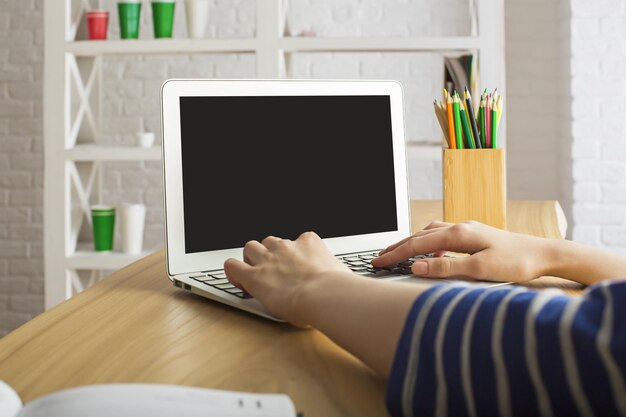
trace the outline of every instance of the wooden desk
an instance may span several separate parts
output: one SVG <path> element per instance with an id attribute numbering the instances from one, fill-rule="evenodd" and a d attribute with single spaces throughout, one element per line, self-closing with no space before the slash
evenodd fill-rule
<path id="1" fill-rule="evenodd" d="M 0 378 L 15 388 L 24 402 L 63 388 L 95 383 L 126 382 L 168 383 L 233 390 L 287 393 L 306 417 L 325 416 L 380 416 L 386 414 L 384 403 L 385 383 L 359 361 L 315 330 L 299 330 L 284 324 L 277 324 L 201 298 L 173 287 L 166 276 L 164 254 L 162 250 L 113 274 L 77 296 L 42 314 L 0 340 Z M 561 239 L 564 232 L 559 217 L 560 208 L 556 202 L 515 201 L 508 204 L 510 230 Z M 412 222 L 416 231 L 441 215 L 441 202 L 416 202 L 412 202 Z"/>

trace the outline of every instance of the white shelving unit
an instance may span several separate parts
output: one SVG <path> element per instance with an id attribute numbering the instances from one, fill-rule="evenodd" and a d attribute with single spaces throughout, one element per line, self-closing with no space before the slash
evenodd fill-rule
<path id="1" fill-rule="evenodd" d="M 286 0 L 257 0 L 257 18 L 256 37 L 251 39 L 183 39 L 76 41 L 75 37 L 83 11 L 89 8 L 89 0 L 63 0 L 44 4 L 45 22 L 44 113 L 45 169 L 44 209 L 45 213 L 45 301 L 47 309 L 70 297 L 95 281 L 98 270 L 119 269 L 144 255 L 130 256 L 119 253 L 103 254 L 78 250 L 78 236 L 83 223 L 90 221 L 89 206 L 101 200 L 101 169 L 103 161 L 159 161 L 161 156 L 160 148 L 141 148 L 102 146 L 97 144 L 102 124 L 102 56 L 114 54 L 137 54 L 254 53 L 256 57 L 256 72 L 258 78 L 284 78 L 287 73 L 285 56 L 297 52 L 390 52 L 475 51 L 479 56 L 481 85 L 496 85 L 504 93 L 506 89 L 504 57 L 504 0 L 479 1 L 475 6 L 476 36 L 405 38 L 314 38 L 284 37 Z M 433 146 L 409 146 L 409 158 L 419 155 L 431 160 L 440 157 L 440 150 Z M 77 275 L 79 270 L 92 271 L 87 284 Z"/>

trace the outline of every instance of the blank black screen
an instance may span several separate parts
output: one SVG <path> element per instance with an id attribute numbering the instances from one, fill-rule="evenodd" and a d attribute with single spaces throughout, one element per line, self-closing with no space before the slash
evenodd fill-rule
<path id="1" fill-rule="evenodd" d="M 279 96 L 273 97 L 180 97 L 184 209 L 185 252 L 190 253 L 242 247 L 250 239 L 261 240 L 269 235 L 292 239 L 307 231 L 315 231 L 323 238 L 346 236 L 397 230 L 397 226 L 390 102 L 389 96 Z"/>

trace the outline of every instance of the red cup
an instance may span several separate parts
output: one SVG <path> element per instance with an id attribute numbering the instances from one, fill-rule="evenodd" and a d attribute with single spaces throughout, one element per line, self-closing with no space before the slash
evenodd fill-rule
<path id="1" fill-rule="evenodd" d="M 90 40 L 107 40 L 108 18 L 109 12 L 102 10 L 94 10 L 92 11 L 88 11 L 86 14 L 88 26 L 88 35 Z"/>

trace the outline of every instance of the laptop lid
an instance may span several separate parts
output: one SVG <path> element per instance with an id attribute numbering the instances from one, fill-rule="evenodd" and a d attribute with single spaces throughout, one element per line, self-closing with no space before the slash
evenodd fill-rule
<path id="1" fill-rule="evenodd" d="M 169 276 L 222 268 L 224 260 L 230 257 L 240 258 L 244 243 L 252 239 L 260 240 L 269 235 L 295 239 L 300 233 L 311 230 L 317 232 L 331 251 L 336 254 L 378 249 L 407 236 L 410 229 L 402 92 L 400 84 L 393 81 L 247 80 L 167 80 L 161 90 L 167 263 Z"/>

